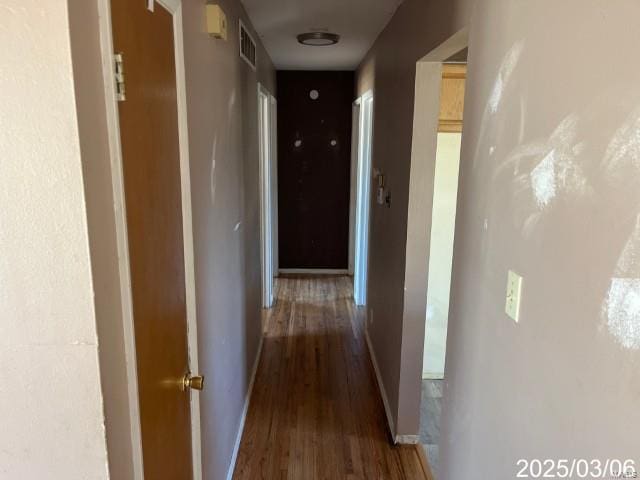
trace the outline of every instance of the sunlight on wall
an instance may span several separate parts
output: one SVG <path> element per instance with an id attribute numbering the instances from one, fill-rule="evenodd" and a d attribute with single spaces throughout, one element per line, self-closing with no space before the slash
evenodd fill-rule
<path id="1" fill-rule="evenodd" d="M 629 116 L 627 120 L 616 132 L 605 154 L 605 169 L 609 177 L 615 177 L 618 170 L 626 165 L 634 167 L 640 171 L 640 107 Z"/>
<path id="2" fill-rule="evenodd" d="M 493 88 L 492 92 L 489 98 L 488 105 L 489 110 L 493 115 L 498 111 L 505 89 L 522 53 L 524 46 L 524 42 L 521 41 L 513 45 L 504 58 Z"/>
<path id="3" fill-rule="evenodd" d="M 606 298 L 604 302 L 604 314 L 606 318 L 606 323 L 609 331 L 624 348 L 636 350 L 640 348 L 640 278 L 613 278 Z"/>
<path id="4" fill-rule="evenodd" d="M 214 138 L 213 140 L 211 160 L 210 181 L 211 201 L 212 205 L 215 205 L 216 185 L 216 156 L 217 150 L 218 138 L 217 134 L 214 134 Z"/>
<path id="5" fill-rule="evenodd" d="M 514 190 L 517 200 L 515 208 L 516 223 L 525 237 L 531 236 L 542 217 L 542 213 L 554 207 L 560 198 L 566 199 L 586 196 L 592 194 L 593 190 L 586 175 L 577 159 L 584 150 L 585 144 L 579 140 L 578 129 L 580 117 L 574 114 L 566 117 L 547 138 L 542 138 L 516 147 L 496 171 L 494 179 L 503 174 L 505 170 L 512 170 L 514 178 Z"/>
<path id="6" fill-rule="evenodd" d="M 602 315 L 609 332 L 624 348 L 636 350 L 640 348 L 640 277 L 640 215 L 638 215 L 635 227 L 619 258 L 607 295 L 603 302 Z M 618 186 L 622 183 L 636 180 L 640 174 L 640 109 L 636 109 L 616 132 L 607 149 L 604 161 L 605 178 L 610 182 Z M 638 188 L 631 183 L 630 188 Z"/>
<path id="7" fill-rule="evenodd" d="M 486 126 L 489 124 L 489 118 L 497 113 L 503 101 L 512 76 L 516 68 L 524 49 L 524 41 L 520 41 L 515 43 L 505 55 L 502 60 L 501 65 L 485 107 L 481 124 L 481 130 L 478 138 L 483 141 L 487 136 Z M 483 142 L 479 140 L 473 159 L 474 167 L 481 156 L 480 148 Z M 491 156 L 495 151 L 495 147 L 493 144 L 489 151 Z"/>
<path id="8" fill-rule="evenodd" d="M 557 191 L 555 172 L 555 149 L 553 149 L 534 169 L 531 173 L 531 179 L 534 192 L 538 205 L 542 208 L 548 205 L 556 195 Z"/>
<path id="9" fill-rule="evenodd" d="M 237 96 L 235 88 L 229 97 L 227 105 L 227 120 L 224 124 L 224 129 L 223 133 L 220 137 L 227 140 L 227 159 L 229 156 L 232 142 L 228 139 L 233 138 L 232 134 L 235 128 L 234 115 L 234 110 Z M 213 206 L 215 204 L 216 186 L 216 172 L 217 160 L 220 156 L 218 149 L 219 144 L 218 139 L 218 133 L 216 130 L 213 135 L 212 151 L 211 156 L 210 191 L 211 189 L 211 202 Z"/>
<path id="10" fill-rule="evenodd" d="M 544 156 L 530 173 L 531 188 L 536 202 L 540 209 L 548 207 L 558 194 L 581 195 L 587 193 L 587 180 L 581 168 L 576 161 L 576 157 L 582 152 L 584 145 L 577 141 L 577 127 L 579 119 L 575 114 L 565 119 L 552 134 L 544 146 L 544 151 L 551 150 L 546 153 L 540 153 Z"/>
<path id="11" fill-rule="evenodd" d="M 498 182 L 505 177 L 512 176 L 514 223 L 525 239 L 537 234 L 544 234 L 546 226 L 551 220 L 545 218 L 551 213 L 571 215 L 587 202 L 599 202 L 602 197 L 614 212 L 617 204 L 633 203 L 640 173 L 640 108 L 631 109 L 624 123 L 613 132 L 601 162 L 591 162 L 581 157 L 589 144 L 595 140 L 582 133 L 594 128 L 594 122 L 605 114 L 630 106 L 617 104 L 617 92 L 613 90 L 598 96 L 580 112 L 568 114 L 548 135 L 526 142 L 520 138 L 517 144 L 493 172 L 493 181 Z M 625 349 L 640 349 L 640 218 L 613 270 L 606 295 L 602 302 L 602 321 L 606 331 Z M 517 42 L 504 57 L 497 77 L 487 100 L 474 163 L 482 158 L 481 152 L 488 146 L 489 157 L 497 154 L 494 142 L 497 134 L 484 131 L 484 125 L 489 116 L 497 113 L 504 102 L 505 89 L 512 78 L 523 51 L 523 42 Z M 525 99 L 520 97 L 520 110 L 522 115 L 526 106 Z M 524 136 L 524 125 L 520 122 L 520 137 Z M 490 219 L 486 219 L 484 225 L 486 232 Z M 623 225 L 628 220 L 620 219 Z"/>

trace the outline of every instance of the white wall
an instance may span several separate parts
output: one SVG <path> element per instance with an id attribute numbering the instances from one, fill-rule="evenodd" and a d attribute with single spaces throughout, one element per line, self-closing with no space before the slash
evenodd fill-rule
<path id="1" fill-rule="evenodd" d="M 83 185 L 71 63 L 67 2 L 63 0 L 0 0 L 0 103 L 2 107 L 0 114 L 0 255 L 0 366 L 0 479 L 108 479 L 96 332 Z"/>
<path id="2" fill-rule="evenodd" d="M 442 379 L 444 375 L 447 331 L 455 223 L 459 165 L 462 133 L 439 133 L 437 140 L 431 232 L 427 297 L 427 308 L 425 332 L 423 370 L 423 378 Z"/>

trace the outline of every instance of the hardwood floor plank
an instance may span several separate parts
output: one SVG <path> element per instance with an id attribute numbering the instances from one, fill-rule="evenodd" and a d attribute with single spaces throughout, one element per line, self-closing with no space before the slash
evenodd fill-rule
<path id="1" fill-rule="evenodd" d="M 273 309 L 265 316 L 265 339 L 233 478 L 237 480 L 276 479 L 301 480 L 420 480 L 425 479 L 416 446 L 393 446 L 389 440 L 384 409 L 364 338 L 365 310 L 354 305 L 351 278 L 346 276 L 322 276 L 316 277 L 290 276 L 278 279 L 275 290 L 276 300 Z"/>

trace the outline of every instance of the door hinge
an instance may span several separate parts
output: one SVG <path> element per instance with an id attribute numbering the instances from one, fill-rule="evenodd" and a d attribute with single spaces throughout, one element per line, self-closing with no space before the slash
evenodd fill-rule
<path id="1" fill-rule="evenodd" d="M 114 69 L 115 79 L 116 95 L 117 101 L 121 102 L 126 100 L 125 91 L 124 67 L 123 60 L 123 53 L 115 53 L 114 56 Z"/>

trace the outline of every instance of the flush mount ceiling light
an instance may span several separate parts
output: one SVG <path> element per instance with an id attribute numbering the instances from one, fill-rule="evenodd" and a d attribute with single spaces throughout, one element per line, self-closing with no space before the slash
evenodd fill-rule
<path id="1" fill-rule="evenodd" d="M 300 34 L 297 37 L 298 42 L 304 45 L 313 46 L 328 46 L 333 45 L 338 43 L 340 36 L 336 34 L 325 32 L 310 32 L 306 33 Z"/>

